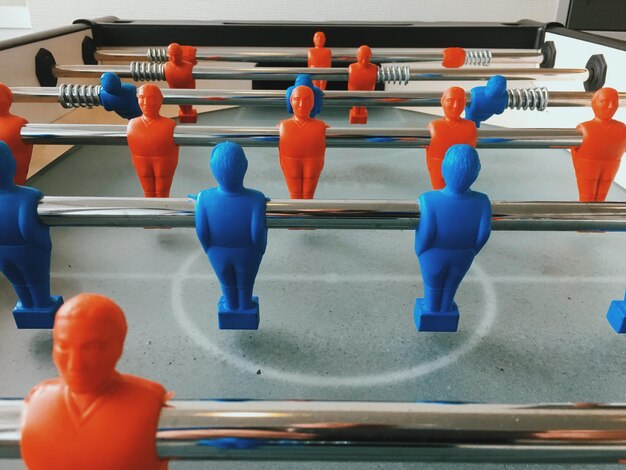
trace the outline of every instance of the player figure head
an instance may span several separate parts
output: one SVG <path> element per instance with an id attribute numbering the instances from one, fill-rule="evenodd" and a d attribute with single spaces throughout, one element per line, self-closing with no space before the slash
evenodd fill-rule
<path id="1" fill-rule="evenodd" d="M 310 75 L 308 74 L 298 74 L 294 82 L 294 87 L 301 86 L 305 86 L 311 88 L 312 90 L 314 86 L 313 81 Z"/>
<path id="2" fill-rule="evenodd" d="M 506 80 L 503 76 L 499 75 L 495 75 L 490 77 L 486 84 L 485 94 L 489 98 L 494 98 L 506 93 L 507 84 Z"/>
<path id="3" fill-rule="evenodd" d="M 309 118 L 314 105 L 314 94 L 311 88 L 307 86 L 298 86 L 293 91 L 290 98 L 290 103 L 292 107 L 294 115 L 297 120 L 305 120 Z"/>
<path id="4" fill-rule="evenodd" d="M 321 48 L 325 46 L 326 38 L 325 34 L 323 32 L 319 31 L 314 34 L 313 39 L 314 46 L 318 48 Z"/>
<path id="5" fill-rule="evenodd" d="M 442 96 L 441 101 L 441 105 L 443 109 L 445 117 L 452 120 L 459 120 L 465 107 L 466 99 L 465 90 L 462 88 L 454 86 L 447 89 Z"/>
<path id="6" fill-rule="evenodd" d="M 477 178 L 481 168 L 478 152 L 472 146 L 465 144 L 457 144 L 450 147 L 445 154 L 442 164 L 442 173 L 446 186 L 445 188 L 456 194 L 462 194 L 468 191 Z"/>
<path id="7" fill-rule="evenodd" d="M 121 80 L 115 73 L 111 72 L 105 72 L 100 79 L 102 87 L 107 93 L 115 95 L 119 94 L 122 88 Z"/>
<path id="8" fill-rule="evenodd" d="M 210 162 L 211 170 L 220 188 L 225 191 L 232 193 L 241 191 L 243 188 L 243 181 L 248 166 L 248 162 L 242 147 L 237 143 L 225 141 L 215 146 L 211 155 Z"/>
<path id="9" fill-rule="evenodd" d="M 13 102 L 13 97 L 12 92 L 9 87 L 2 83 L 0 83 L 0 115 L 4 115 L 8 114 L 11 106 Z"/>
<path id="10" fill-rule="evenodd" d="M 107 297 L 95 294 L 79 294 L 65 303 L 56 314 L 53 331 L 53 360 L 62 379 L 66 384 L 73 395 L 95 395 L 103 392 L 116 375 L 115 366 L 121 356 L 127 329 L 125 317 L 120 307 Z"/>
<path id="11" fill-rule="evenodd" d="M 163 101 L 163 96 L 161 91 L 155 84 L 145 84 L 138 89 L 137 94 L 139 106 L 144 116 L 149 119 L 154 119 L 160 116 L 159 114 Z"/>
<path id="12" fill-rule="evenodd" d="M 167 49 L 169 60 L 176 65 L 180 65 L 182 63 L 183 51 L 181 46 L 177 43 L 170 43 Z"/>
<path id="13" fill-rule="evenodd" d="M 619 106 L 619 97 L 618 93 L 614 88 L 606 87 L 595 92 L 592 99 L 592 109 L 597 119 L 610 121 L 615 114 Z"/>
<path id="14" fill-rule="evenodd" d="M 5 189 L 12 187 L 16 171 L 16 162 L 9 146 L 4 141 L 0 141 L 0 188 Z"/>
<path id="15" fill-rule="evenodd" d="M 371 60 L 372 54 L 370 47 L 366 45 L 363 45 L 358 48 L 357 53 L 357 60 L 360 65 L 365 66 L 369 65 Z"/>

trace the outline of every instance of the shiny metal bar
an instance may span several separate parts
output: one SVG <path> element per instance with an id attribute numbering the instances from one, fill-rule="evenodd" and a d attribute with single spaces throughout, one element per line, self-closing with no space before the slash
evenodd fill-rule
<path id="1" fill-rule="evenodd" d="M 513 463 L 616 463 L 626 457 L 626 404 L 574 404 L 520 405 L 369 402 L 175 400 L 162 410 L 156 435 L 157 454 L 162 458 L 175 459 L 231 460 L 398 461 L 437 461 Z M 19 454 L 19 419 L 23 405 L 19 400 L 0 400 L 0 458 L 16 458 Z"/>
<path id="2" fill-rule="evenodd" d="M 22 128 L 21 135 L 24 142 L 34 144 L 80 145 L 127 145 L 126 134 L 126 126 L 119 125 L 69 124 L 28 124 Z M 327 147 L 352 148 L 423 148 L 430 144 L 430 132 L 426 129 L 328 128 L 326 142 Z M 512 129 L 478 130 L 478 148 L 568 148 L 582 144 L 582 135 L 575 129 L 516 128 Z M 279 139 L 278 129 L 273 127 L 228 127 L 185 125 L 176 125 L 174 140 L 180 146 L 212 146 L 225 140 L 233 141 L 247 147 L 277 147 Z"/>
<path id="3" fill-rule="evenodd" d="M 187 199 L 64 197 L 43 197 L 38 209 L 38 213 L 43 222 L 52 226 L 173 227 L 194 227 L 194 201 Z M 414 201 L 398 200 L 267 200 L 267 227 L 279 229 L 298 228 L 400 230 L 415 229 L 419 222 L 420 213 L 418 203 Z M 592 203 L 562 202 L 492 202 L 492 228 L 496 230 L 527 231 L 576 231 L 580 230 L 626 231 L 626 202 Z"/>
<path id="4" fill-rule="evenodd" d="M 183 105 L 226 105 L 249 106 L 283 106 L 285 102 L 285 95 L 284 91 L 262 90 L 222 90 L 218 91 L 194 89 L 162 89 L 164 104 Z M 344 107 L 359 106 L 376 107 L 401 106 L 424 107 L 440 107 L 441 92 L 365 91 L 339 91 L 329 90 L 324 92 L 324 107 Z M 11 87 L 14 102 L 26 102 L 57 103 L 61 101 L 59 88 L 51 87 Z M 549 91 L 548 96 L 548 107 L 562 107 L 589 106 L 594 92 L 569 92 Z M 626 92 L 619 92 L 620 106 L 626 106 Z M 471 94 L 467 92 L 466 97 L 468 106 L 471 102 Z"/>
<path id="5" fill-rule="evenodd" d="M 197 61 L 258 62 L 268 61 L 287 64 L 307 62 L 308 48 L 245 47 L 197 47 L 196 57 Z M 443 48 L 372 48 L 372 61 L 376 63 L 439 62 L 443 60 Z M 123 62 L 152 60 L 154 56 L 166 57 L 167 53 L 167 47 L 126 47 L 122 48 L 98 49 L 95 54 L 95 60 Z M 537 64 L 542 63 L 544 56 L 540 51 L 534 50 L 510 49 L 490 49 L 491 63 L 514 63 Z M 334 62 L 348 64 L 356 61 L 356 48 L 332 48 Z M 482 49 L 466 49 L 466 51 L 485 51 Z M 150 55 L 149 51 L 155 51 Z"/>
<path id="6" fill-rule="evenodd" d="M 554 81 L 569 80 L 586 81 L 589 77 L 588 69 L 514 68 L 492 68 L 488 67 L 476 68 L 445 69 L 440 68 L 409 68 L 409 74 L 408 79 L 412 81 L 449 81 L 472 80 L 487 80 L 492 76 L 497 74 L 503 76 L 508 80 L 539 80 Z M 193 73 L 194 79 L 219 80 L 294 80 L 298 74 L 310 74 L 314 79 L 332 81 L 347 81 L 348 73 L 346 68 L 269 67 L 235 67 L 229 68 L 195 67 Z M 122 78 L 133 78 L 130 65 L 56 65 L 53 70 L 53 74 L 59 78 L 72 77 L 100 77 L 103 73 L 108 71 L 116 73 Z"/>

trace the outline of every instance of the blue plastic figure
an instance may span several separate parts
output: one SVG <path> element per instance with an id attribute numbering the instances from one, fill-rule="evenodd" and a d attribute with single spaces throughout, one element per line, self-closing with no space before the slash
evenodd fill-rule
<path id="1" fill-rule="evenodd" d="M 607 319 L 613 328 L 616 332 L 622 334 L 626 333 L 626 293 L 624 300 L 616 300 L 611 302 L 609 309 L 607 313 Z"/>
<path id="2" fill-rule="evenodd" d="M 51 241 L 48 227 L 41 222 L 37 215 L 37 205 L 43 194 L 36 189 L 14 185 L 13 180 L 16 169 L 16 164 L 10 149 L 6 143 L 0 142 L 0 270 L 12 284 L 19 300 L 13 311 L 14 317 L 18 328 L 52 328 L 55 314 L 63 302 L 60 296 L 50 296 L 50 279 Z"/>
<path id="3" fill-rule="evenodd" d="M 292 92 L 299 86 L 305 86 L 311 89 L 314 95 L 314 103 L 313 108 L 310 114 L 310 117 L 314 117 L 322 111 L 323 91 L 318 87 L 313 85 L 313 81 L 309 74 L 299 74 L 296 78 L 294 85 L 289 87 L 286 91 L 286 104 L 288 113 L 293 114 L 293 109 L 290 102 Z"/>
<path id="4" fill-rule="evenodd" d="M 130 119 L 141 116 L 142 112 L 139 106 L 137 96 L 137 89 L 133 84 L 127 83 L 122 83 L 120 79 L 115 73 L 109 72 L 105 72 L 101 77 L 101 90 L 99 96 L 102 106 L 108 111 L 113 111 L 123 118 L 130 120 Z"/>
<path id="5" fill-rule="evenodd" d="M 486 243 L 491 233 L 491 203 L 485 194 L 472 191 L 470 187 L 476 179 L 480 171 L 480 163 L 478 154 L 474 148 L 465 144 L 457 144 L 450 147 L 446 153 L 442 165 L 442 172 L 446 185 L 444 189 L 423 193 L 419 199 L 421 213 L 419 226 L 416 231 L 415 250 L 421 269 L 424 285 L 425 297 L 416 299 L 414 314 L 415 323 L 418 331 L 454 332 L 458 329 L 459 311 L 453 298 L 464 276 L 469 269 L 476 255 Z"/>
<path id="6" fill-rule="evenodd" d="M 506 108 L 508 103 L 507 86 L 506 80 L 503 76 L 497 75 L 493 75 L 487 82 L 486 86 L 475 87 L 471 89 L 471 99 L 469 104 L 465 109 L 465 118 L 474 121 L 478 129 L 480 126 L 481 122 L 485 121 L 494 115 L 502 114 Z"/>
<path id="7" fill-rule="evenodd" d="M 197 196 L 195 217 L 197 234 L 201 244 L 209 259 L 221 284 L 223 296 L 219 299 L 218 310 L 218 323 L 220 329 L 257 329 L 259 322 L 259 308 L 258 297 L 253 297 L 253 286 L 267 243 L 266 210 L 266 198 L 261 192 L 243 187 L 243 182 L 248 164 L 245 154 L 240 145 L 230 142 L 223 142 L 214 147 L 209 164 L 219 187 L 201 191 Z"/>

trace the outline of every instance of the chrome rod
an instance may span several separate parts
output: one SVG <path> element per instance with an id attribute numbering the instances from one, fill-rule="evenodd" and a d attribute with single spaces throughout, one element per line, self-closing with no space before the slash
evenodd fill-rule
<path id="1" fill-rule="evenodd" d="M 369 402 L 175 400 L 162 409 L 155 438 L 158 456 L 165 459 L 241 460 L 392 461 L 437 461 L 513 463 L 616 463 L 626 457 L 626 404 L 540 404 L 522 405 Z M 20 417 L 24 406 L 22 400 L 0 400 L 0 458 L 19 458 Z"/>
<path id="2" fill-rule="evenodd" d="M 502 75 L 508 80 L 543 80 L 550 81 L 571 80 L 586 81 L 589 77 L 589 71 L 585 69 L 515 68 L 500 68 L 480 67 L 453 69 L 440 68 L 408 68 L 408 79 L 412 81 L 448 81 L 471 80 L 487 80 L 494 75 Z M 194 79 L 219 80 L 231 79 L 238 80 L 288 80 L 292 81 L 300 74 L 309 74 L 315 79 L 333 81 L 347 81 L 348 73 L 346 68 L 269 67 L 235 67 L 229 68 L 195 67 L 193 73 Z M 130 65 L 55 65 L 52 72 L 57 78 L 74 77 L 100 77 L 103 73 L 108 71 L 116 73 L 122 78 L 134 78 Z M 164 80 L 162 75 L 159 71 L 154 79 Z"/>
<path id="3" fill-rule="evenodd" d="M 38 206 L 38 214 L 44 223 L 53 226 L 89 226 L 144 227 L 148 226 L 193 227 L 195 202 L 189 199 L 73 197 L 58 197 L 46 196 Z M 397 230 L 415 229 L 421 217 L 417 201 L 391 200 L 270 200 L 267 204 L 267 227 L 272 228 L 362 229 Z M 503 202 L 492 203 L 492 226 L 494 230 L 561 231 L 593 230 L 612 231 L 626 231 L 626 202 L 592 203 L 562 202 Z"/>
<path id="4" fill-rule="evenodd" d="M 73 124 L 28 124 L 22 128 L 21 135 L 24 142 L 34 144 L 83 145 L 127 145 L 125 125 Z M 423 148 L 430 144 L 430 133 L 427 129 L 328 128 L 326 135 L 326 143 L 328 147 L 352 148 Z M 478 130 L 478 148 L 568 148 L 582 144 L 582 136 L 577 129 L 521 128 L 510 129 Z M 272 127 L 233 127 L 176 125 L 174 139 L 179 146 L 212 146 L 227 139 L 247 147 L 277 147 L 279 140 L 278 128 Z"/>
<path id="5" fill-rule="evenodd" d="M 217 91 L 194 89 L 161 89 L 165 104 L 182 105 L 226 105 L 249 106 L 285 106 L 285 95 L 284 91 L 262 90 L 221 90 Z M 324 107 L 340 107 L 363 106 L 371 107 L 392 106 L 440 107 L 441 92 L 365 91 L 339 91 L 329 90 L 324 92 Z M 61 100 L 59 88 L 51 87 L 11 87 L 14 102 L 24 102 L 57 103 Z M 562 107 L 589 106 L 594 92 L 571 92 L 549 91 L 547 107 Z M 620 106 L 626 106 L 626 92 L 619 92 Z M 471 93 L 466 94 L 467 103 L 471 104 Z"/>
<path id="6" fill-rule="evenodd" d="M 307 61 L 308 48 L 245 47 L 197 47 L 196 56 L 197 61 L 254 62 L 272 61 L 278 63 L 301 63 Z M 433 61 L 442 62 L 444 48 L 372 48 L 372 63 L 395 63 Z M 167 57 L 167 47 L 126 47 L 122 48 L 99 49 L 95 52 L 95 60 L 123 62 L 153 60 L 153 56 Z M 545 60 L 541 51 L 524 49 L 494 49 L 489 51 L 491 58 L 491 63 L 514 63 L 537 64 Z M 356 61 L 356 48 L 332 48 L 333 62 L 347 64 Z M 485 51 L 482 49 L 465 49 L 468 53 Z"/>

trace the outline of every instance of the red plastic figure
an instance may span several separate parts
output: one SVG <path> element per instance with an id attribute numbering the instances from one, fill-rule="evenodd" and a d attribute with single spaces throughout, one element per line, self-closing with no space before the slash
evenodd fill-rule
<path id="1" fill-rule="evenodd" d="M 159 114 L 164 99 L 159 88 L 152 84 L 146 84 L 139 88 L 137 93 L 139 105 L 143 113 L 140 117 L 130 120 L 127 127 L 127 137 L 132 159 L 143 189 L 145 197 L 169 197 L 171 187 L 178 162 L 179 146 L 174 143 L 174 133 L 176 122 Z"/>
<path id="2" fill-rule="evenodd" d="M 11 90 L 5 85 L 0 83 L 0 140 L 4 141 L 9 146 L 16 161 L 16 172 L 14 182 L 17 185 L 24 185 L 26 181 L 30 162 L 32 154 L 33 146 L 23 142 L 21 138 L 21 128 L 29 122 L 22 117 L 16 116 L 10 113 L 10 108 L 13 102 L 13 96 Z"/>
<path id="3" fill-rule="evenodd" d="M 122 353 L 127 327 L 123 311 L 111 299 L 95 294 L 81 294 L 67 301 L 57 313 L 53 331 L 53 360 L 60 376 L 43 382 L 33 388 L 25 400 L 26 406 L 22 417 L 21 446 L 22 456 L 29 470 L 166 470 L 169 464 L 157 456 L 155 439 L 160 412 L 169 396 L 160 384 L 139 377 L 117 373 L 115 367 Z"/>
<path id="4" fill-rule="evenodd" d="M 372 55 L 371 49 L 368 46 L 364 45 L 359 47 L 357 54 L 357 58 L 358 62 L 354 63 L 349 66 L 348 90 L 367 91 L 375 90 L 377 80 L 378 66 L 370 62 Z M 368 115 L 366 107 L 356 106 L 351 108 L 349 120 L 351 124 L 366 124 Z"/>
<path id="5" fill-rule="evenodd" d="M 308 68 L 328 68 L 332 66 L 332 53 L 331 49 L 325 48 L 326 37 L 324 33 L 318 31 L 313 35 L 314 48 L 310 48 L 308 52 Z M 314 80 L 313 84 L 322 90 L 326 90 L 327 80 Z"/>
<path id="6" fill-rule="evenodd" d="M 193 66 L 197 65 L 197 58 L 196 56 L 197 50 L 195 47 L 191 46 L 180 46 L 183 52 L 182 55 L 183 61 L 190 63 Z"/>
<path id="7" fill-rule="evenodd" d="M 473 121 L 460 118 L 466 103 L 466 93 L 461 87 L 451 87 L 445 91 L 441 99 L 441 104 L 445 117 L 432 121 L 429 125 L 431 137 L 430 144 L 426 149 L 426 155 L 427 165 L 433 189 L 443 189 L 446 185 L 441 172 L 441 164 L 448 148 L 456 144 L 467 144 L 476 148 L 477 140 L 477 130 L 476 125 Z"/>
<path id="8" fill-rule="evenodd" d="M 619 106 L 619 99 L 617 91 L 612 88 L 602 88 L 595 93 L 592 100 L 592 108 L 595 116 L 593 120 L 581 123 L 576 128 L 582 132 L 583 142 L 581 146 L 572 148 L 572 158 L 576 176 L 579 194 L 579 202 L 601 202 L 605 200 L 611 185 L 619 168 L 622 156 L 626 150 L 626 125 L 620 121 L 612 119 Z"/>
<path id="9" fill-rule="evenodd" d="M 455 47 L 450 47 L 443 50 L 443 58 L 442 63 L 443 67 L 448 68 L 459 68 L 465 64 L 466 54 L 465 50 L 463 48 Z"/>
<path id="10" fill-rule="evenodd" d="M 314 104 L 314 93 L 308 86 L 297 86 L 291 94 L 290 102 L 294 112 L 293 118 L 281 121 L 279 125 L 279 158 L 291 199 L 312 199 L 323 167 L 326 144 L 326 132 L 327 126 L 323 121 L 309 117 Z"/>
<path id="11" fill-rule="evenodd" d="M 169 60 L 165 65 L 165 77 L 169 87 L 176 89 L 195 89 L 195 80 L 193 77 L 193 63 L 189 62 L 184 59 L 184 49 L 178 43 L 173 43 L 168 46 L 168 54 Z M 197 111 L 190 105 L 180 105 L 179 117 L 180 123 L 195 123 L 197 120 Z M 192 57 L 195 61 L 195 49 L 194 49 Z M 187 50 L 187 57 L 191 53 Z"/>

